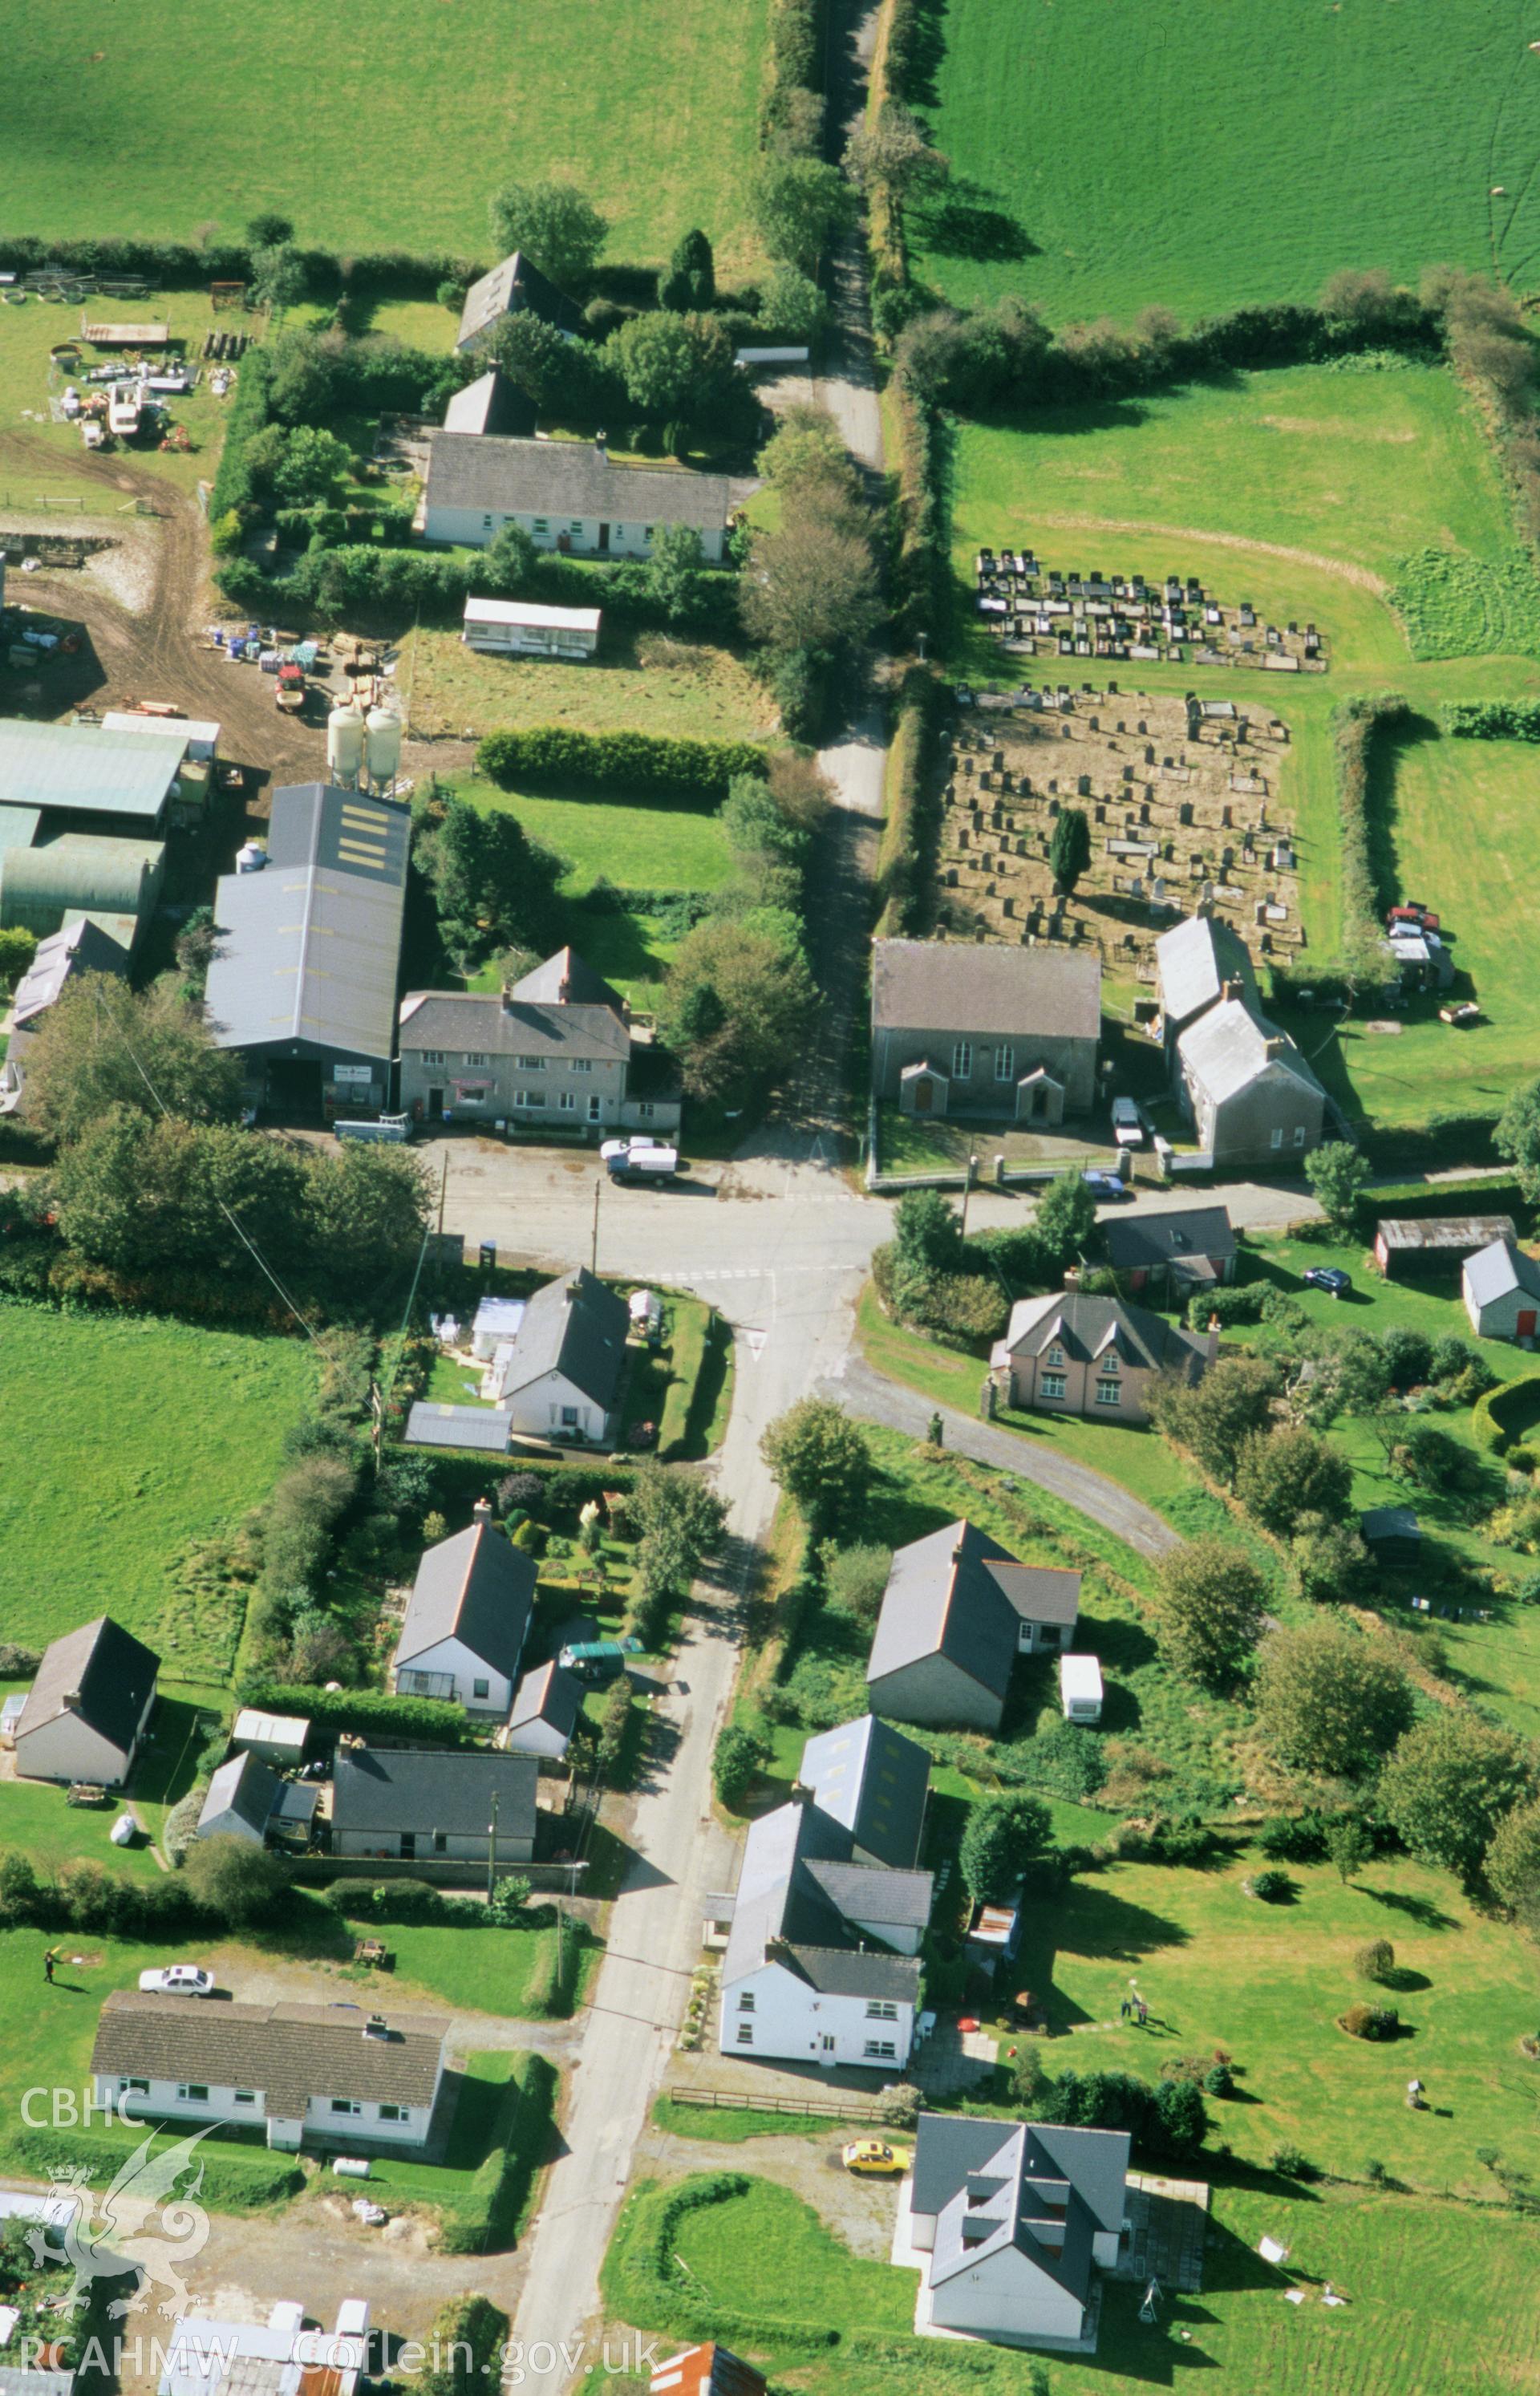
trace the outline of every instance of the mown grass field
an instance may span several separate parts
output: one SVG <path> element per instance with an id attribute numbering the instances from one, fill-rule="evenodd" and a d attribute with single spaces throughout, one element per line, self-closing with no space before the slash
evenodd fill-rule
<path id="1" fill-rule="evenodd" d="M 315 1383 L 312 1356 L 303 1342 L 202 1329 L 166 1320 L 85 1315 L 7 1307 L 2 1314 L 5 1369 L 0 1375 L 0 1450 L 7 1463 L 0 1489 L 0 1617 L 7 1637 L 37 1645 L 104 1611 L 155 1644 L 171 1559 L 188 1540 L 211 1535 L 263 1498 L 276 1474 L 284 1435 L 301 1414 Z M 162 1652 L 166 1674 L 197 1680 L 202 1658 L 192 1641 Z"/>
<path id="2" fill-rule="evenodd" d="M 339 24 L 330 41 L 304 0 L 275 0 L 264 11 L 200 8 L 181 0 L 153 11 L 123 12 L 109 0 L 64 0 L 42 15 L 23 0 L 2 0 L 0 47 L 7 62 L 7 128 L 0 167 L 0 225 L 40 234 L 131 233 L 185 241 L 208 221 L 233 235 L 258 209 L 280 209 L 294 219 L 300 238 L 345 249 L 443 249 L 488 258 L 487 194 L 509 179 L 566 174 L 584 187 L 612 220 L 611 256 L 658 261 L 685 228 L 706 226 L 728 259 L 745 256 L 743 189 L 755 150 L 765 0 L 641 0 L 619 15 L 575 12 L 564 0 L 525 0 L 513 16 L 484 0 L 380 0 L 363 37 Z M 296 71 L 323 68 L 305 106 L 296 107 Z"/>
<path id="3" fill-rule="evenodd" d="M 412 728 L 422 737 L 474 738 L 496 729 L 566 724 L 592 732 L 623 730 L 703 739 L 760 739 L 775 729 L 776 711 L 741 660 L 729 650 L 702 643 L 618 632 L 604 634 L 599 657 L 586 664 L 497 658 L 469 650 L 456 632 L 418 630 L 409 638 L 402 676 Z"/>
<path id="4" fill-rule="evenodd" d="M 1265 0 L 1194 0 L 1181 8 L 1111 7 L 1094 0 L 953 0 L 933 19 L 936 53 L 926 116 L 955 173 L 951 196 L 920 232 L 922 273 L 952 300 L 1020 293 L 1056 321 L 1163 304 L 1186 318 L 1262 300 L 1309 300 L 1338 268 L 1379 265 L 1414 283 L 1424 265 L 1444 260 L 1526 281 L 1540 249 L 1535 88 L 1540 64 L 1525 48 L 1536 30 L 1528 10 L 1480 0 L 1446 0 L 1437 7 L 1353 0 L 1315 7 L 1274 7 Z"/>
<path id="5" fill-rule="evenodd" d="M 1521 747 L 1447 740 L 1436 729 L 1443 700 L 1540 691 L 1540 615 L 1533 614 L 1533 577 L 1516 550 L 1502 484 L 1474 409 L 1442 370 L 1408 365 L 1371 375 L 1308 367 L 1241 376 L 1102 411 L 1038 415 L 1026 426 L 964 423 L 957 427 L 953 496 L 954 663 L 987 681 L 1017 672 L 976 624 L 967 600 L 976 547 L 1032 541 L 1044 561 L 1090 569 L 1196 573 L 1224 599 L 1250 598 L 1266 618 L 1316 620 L 1330 641 L 1330 672 L 1289 680 L 1245 670 L 1140 665 L 1121 677 L 1127 686 L 1221 695 L 1282 713 L 1292 733 L 1281 790 L 1299 830 L 1302 912 L 1312 953 L 1329 961 L 1340 942 L 1339 835 L 1330 718 L 1350 693 L 1394 687 L 1412 700 L 1417 719 L 1375 792 L 1382 871 L 1398 890 L 1437 908 L 1457 939 L 1455 955 L 1489 1020 L 1466 1034 L 1437 1022 L 1437 998 L 1412 1003 L 1396 1035 L 1365 1032 L 1361 1018 L 1337 1033 L 1320 1017 L 1282 1018 L 1348 1112 L 1383 1125 L 1421 1125 L 1437 1113 L 1496 1113 L 1507 1089 L 1532 1071 L 1540 1005 L 1529 968 L 1525 901 L 1532 855 L 1524 796 L 1531 766 Z M 1453 560 L 1454 572 L 1431 577 L 1418 558 L 1430 549 Z"/>
<path id="6" fill-rule="evenodd" d="M 1201 2295 L 1165 2297 L 1156 2326 L 1139 2323 L 1140 2286 L 1115 2283 L 1105 2287 L 1099 2349 L 1094 2358 L 1052 2357 L 1045 2369 L 1052 2396 L 1140 2396 L 1204 2376 L 1220 2396 L 1490 2396 L 1532 2379 L 1540 2231 L 1511 2214 L 1340 2189 L 1304 2190 L 1268 2176 L 1250 2186 L 1218 2185 L 1214 2192 Z M 917 2274 L 854 2252 L 787 2187 L 755 2177 L 746 2194 L 683 2216 L 674 2249 L 687 2268 L 660 2282 L 649 2268 L 648 2243 L 666 2191 L 642 2187 L 629 2199 L 606 2259 L 604 2288 L 611 2319 L 684 2337 L 710 2332 L 710 2306 L 745 2312 L 772 2349 L 776 2320 L 798 2326 L 797 2381 L 818 2396 L 890 2396 L 894 2387 L 942 2396 L 1016 2396 L 1033 2384 L 1033 2360 L 995 2348 L 958 2349 L 910 2335 Z M 1255 2251 L 1265 2234 L 1291 2249 L 1287 2271 L 1270 2269 Z M 835 2349 L 816 2345 L 820 2323 L 843 2329 Z M 1348 2299 L 1340 2309 L 1321 2302 L 1326 2282 Z M 1306 2298 L 1296 2307 L 1284 2295 L 1294 2283 Z"/>

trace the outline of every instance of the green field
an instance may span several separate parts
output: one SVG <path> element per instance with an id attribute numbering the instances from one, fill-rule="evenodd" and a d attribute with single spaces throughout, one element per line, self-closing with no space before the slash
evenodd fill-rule
<path id="1" fill-rule="evenodd" d="M 167 1567 L 185 1542 L 218 1532 L 264 1498 L 276 1473 L 284 1435 L 303 1410 L 315 1380 L 312 1354 L 301 1341 L 206 1330 L 160 1319 L 60 1314 L 9 1306 L 2 1313 L 5 1368 L 0 1377 L 0 1452 L 7 1460 L 0 1496 L 0 1616 L 7 1636 L 37 1645 L 104 1610 L 154 1644 L 167 1590 Z M 166 1646 L 162 1668 L 176 1678 L 198 1678 L 202 1660 L 194 1646 Z"/>
<path id="2" fill-rule="evenodd" d="M 605 632 L 598 659 L 584 664 L 497 658 L 467 649 L 457 633 L 418 630 L 407 646 L 401 678 L 414 732 L 425 738 L 468 738 L 500 728 L 571 725 L 593 733 L 615 729 L 704 739 L 760 739 L 775 729 L 775 707 L 740 659 L 728 649 L 659 635 Z"/>
<path id="3" fill-rule="evenodd" d="M 120 11 L 112 0 L 63 0 L 42 15 L 25 0 L 0 0 L 0 50 L 7 61 L 7 137 L 0 158 L 0 225 L 38 234 L 129 234 L 188 241 L 207 222 L 234 236 L 259 208 L 291 215 L 301 239 L 348 248 L 449 249 L 479 259 L 489 255 L 486 196 L 504 181 L 560 173 L 575 179 L 612 218 L 611 256 L 657 261 L 688 226 L 706 226 L 728 258 L 745 256 L 743 186 L 755 150 L 765 0 L 641 0 L 622 13 L 585 21 L 560 0 L 523 0 L 515 16 L 481 0 L 381 0 L 364 25 L 325 28 L 303 0 L 278 0 L 260 12 L 173 1 L 155 11 Z M 309 78 L 305 105 L 297 105 L 297 76 Z"/>
<path id="4" fill-rule="evenodd" d="M 1150 2389 L 1193 2384 L 1199 2375 L 1224 2396 L 1489 2396 L 1532 2385 L 1540 2236 L 1533 2225 L 1496 2210 L 1342 2190 L 1302 2190 L 1267 2175 L 1247 2185 L 1215 2187 L 1201 2295 L 1165 2296 L 1156 2326 L 1138 2322 L 1139 2285 L 1106 2284 L 1098 2351 L 1094 2359 L 1054 2357 L 1045 2364 L 1002 2349 L 915 2339 L 910 2333 L 918 2275 L 851 2250 L 798 2195 L 780 2184 L 751 2177 L 746 2194 L 683 2215 L 669 2248 L 686 2267 L 658 2278 L 652 2250 L 668 2190 L 641 2186 L 627 2203 L 604 2265 L 604 2290 L 611 2320 L 683 2337 L 714 2335 L 722 2313 L 746 2321 L 767 2352 L 791 2348 L 797 2385 L 819 2396 L 891 2396 L 894 2389 L 934 2396 L 1019 2396 L 1042 2384 L 1055 2396 L 1147 2396 Z M 1287 2273 L 1263 2264 L 1255 2249 L 1265 2234 L 1291 2249 Z M 1348 2298 L 1339 2309 L 1320 2301 L 1326 2282 Z M 1284 2297 L 1292 2283 L 1306 2296 L 1297 2308 Z M 843 2333 L 830 2351 L 829 2323 Z"/>
<path id="5" fill-rule="evenodd" d="M 1139 665 L 1125 679 L 1149 690 L 1196 690 L 1281 710 L 1292 731 L 1281 793 L 1299 830 L 1302 910 L 1312 953 L 1329 961 L 1340 941 L 1339 842 L 1330 716 L 1345 695 L 1391 687 L 1406 693 L 1418 716 L 1378 793 L 1386 879 L 1440 911 L 1488 1021 L 1465 1034 L 1438 1023 L 1436 997 L 1412 1003 L 1396 1035 L 1366 1032 L 1360 1018 L 1337 1036 L 1320 1017 L 1281 1017 L 1348 1112 L 1386 1125 L 1424 1124 L 1435 1113 L 1495 1114 L 1513 1082 L 1533 1071 L 1540 1013 L 1527 944 L 1529 753 L 1520 746 L 1439 739 L 1437 711 L 1445 699 L 1540 691 L 1540 621 L 1533 574 L 1516 548 L 1502 483 L 1473 408 L 1442 369 L 1404 366 L 1369 375 L 1310 367 L 1247 374 L 1105 410 L 1038 414 L 1024 425 L 962 423 L 957 428 L 952 551 L 958 597 L 951 654 L 959 668 L 997 683 L 1013 664 L 976 625 L 967 600 L 976 548 L 1032 541 L 1044 561 L 1090 569 L 1196 573 L 1224 600 L 1251 599 L 1265 618 L 1316 620 L 1329 639 L 1330 672 L 1289 682 L 1242 670 Z M 1452 573 L 1431 578 L 1419 559 L 1430 549 L 1452 561 Z M 1522 655 L 1495 653 L 1503 638 L 1524 644 Z"/>
<path id="6" fill-rule="evenodd" d="M 914 232 L 923 275 L 955 300 L 1019 293 L 1057 321 L 1165 305 L 1185 318 L 1241 304 L 1310 298 L 1341 267 L 1383 267 L 1414 283 L 1423 265 L 1447 260 L 1527 281 L 1540 249 L 1539 200 L 1533 11 L 1487 0 L 1359 0 L 1278 7 L 1264 0 L 1189 0 L 1180 7 L 1144 7 L 1091 0 L 953 0 L 932 18 L 939 58 L 924 114 L 954 169 L 951 193 Z"/>

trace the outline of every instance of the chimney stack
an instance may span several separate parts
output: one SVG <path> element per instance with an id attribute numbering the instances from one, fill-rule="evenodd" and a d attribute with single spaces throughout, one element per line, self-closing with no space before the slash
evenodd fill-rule
<path id="1" fill-rule="evenodd" d="M 492 1524 L 494 1516 L 492 1502 L 484 1495 L 475 1501 L 472 1511 L 472 1517 L 475 1524 L 488 1526 Z"/>
<path id="2" fill-rule="evenodd" d="M 790 1790 L 789 1802 L 794 1804 L 804 1806 L 811 1805 L 815 1801 L 816 1792 L 811 1786 L 799 1780 L 794 1780 Z"/>
<path id="3" fill-rule="evenodd" d="M 602 428 L 596 432 L 594 438 L 594 450 L 597 458 L 602 464 L 607 459 L 607 432 Z"/>
<path id="4" fill-rule="evenodd" d="M 1284 1054 L 1287 1044 L 1281 1035 L 1275 1034 L 1267 1038 L 1265 1045 L 1265 1055 L 1269 1061 L 1277 1058 Z"/>
<path id="5" fill-rule="evenodd" d="M 1221 1003 L 1228 1003 L 1240 999 L 1241 995 L 1241 985 L 1238 980 L 1227 978 L 1222 982 L 1220 995 Z"/>
<path id="6" fill-rule="evenodd" d="M 1078 1293 L 1081 1285 L 1081 1274 L 1079 1267 L 1072 1266 L 1065 1269 L 1063 1279 L 1065 1292 L 1072 1294 Z"/>
<path id="7" fill-rule="evenodd" d="M 558 1003 L 564 1005 L 570 1001 L 572 987 L 570 978 L 564 975 L 558 985 Z"/>

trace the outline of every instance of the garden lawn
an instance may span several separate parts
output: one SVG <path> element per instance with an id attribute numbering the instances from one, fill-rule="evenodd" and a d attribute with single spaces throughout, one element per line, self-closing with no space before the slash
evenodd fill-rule
<path id="1" fill-rule="evenodd" d="M 326 47 L 325 102 L 295 108 L 295 63 L 316 59 L 317 20 L 302 0 L 274 0 L 262 12 L 199 7 L 189 0 L 126 17 L 103 0 L 64 0 L 42 17 L 24 0 L 0 0 L 0 48 L 7 60 L 7 134 L 0 167 L 0 224 L 36 234 L 133 234 L 187 242 L 202 220 L 232 235 L 259 208 L 291 215 L 300 240 L 344 249 L 447 250 L 485 261 L 494 256 L 486 216 L 487 195 L 506 180 L 560 175 L 575 180 L 610 218 L 610 257 L 658 262 L 686 228 L 706 226 L 728 265 L 751 260 L 744 191 L 755 153 L 764 39 L 765 0 L 639 0 L 620 16 L 581 27 L 563 0 L 527 0 L 512 20 L 486 0 L 379 0 L 365 42 L 334 41 Z M 213 113 L 201 121 L 189 98 L 208 94 Z"/>
<path id="2" fill-rule="evenodd" d="M 54 1876 L 79 1860 L 88 1860 L 141 1880 L 156 1877 L 159 1869 L 147 1843 L 129 1849 L 113 1848 L 109 1834 L 124 1807 L 118 1797 L 101 1807 L 70 1807 L 64 1787 L 8 1778 L 0 1782 L 0 1853 L 14 1850 L 25 1855 L 43 1878 Z"/>
<path id="3" fill-rule="evenodd" d="M 277 1472 L 285 1434 L 302 1414 L 315 1386 L 312 1355 L 304 1342 L 205 1329 L 166 1320 L 6 1307 L 2 1314 L 6 1370 L 0 1378 L 0 1453 L 7 1461 L 0 1490 L 0 1612 L 7 1636 L 38 1645 L 103 1611 L 161 1650 L 164 1678 L 193 1680 L 206 1677 L 195 1625 L 185 1622 L 163 1644 L 157 1636 L 168 1593 L 168 1567 L 185 1543 L 226 1528 L 265 1497 Z"/>
<path id="4" fill-rule="evenodd" d="M 774 705 L 735 652 L 702 642 L 606 631 L 597 658 L 586 663 L 495 657 L 467 648 L 457 632 L 418 629 L 407 646 L 402 681 L 413 731 L 422 737 L 475 738 L 496 729 L 565 725 L 591 733 L 623 730 L 704 739 L 757 739 L 768 737 L 777 722 Z"/>
<path id="5" fill-rule="evenodd" d="M 918 273 L 955 300 L 1020 295 L 1057 321 L 1165 305 L 1185 318 L 1245 303 L 1311 300 L 1340 267 L 1381 266 L 1414 284 L 1423 265 L 1445 260 L 1528 285 L 1540 249 L 1540 201 L 1528 17 L 1479 0 L 1445 0 L 1436 10 L 1346 0 L 1330 8 L 1277 9 L 1263 0 L 1195 0 L 1175 10 L 1109 7 L 1090 0 L 953 0 L 922 19 L 937 52 L 921 100 L 936 143 L 953 164 L 952 188 L 915 230 Z"/>
<path id="6" fill-rule="evenodd" d="M 1535 2294 L 1540 2230 L 1508 2213 L 1354 2190 L 1304 2189 L 1273 2179 L 1259 2187 L 1215 2187 L 1201 2296 L 1163 2297 L 1158 2327 L 1138 2322 L 1141 2286 L 1108 2283 L 1095 2358 L 1054 2357 L 1045 2367 L 1052 2396 L 1144 2396 L 1201 2369 L 1219 2396 L 1485 2396 L 1527 2383 L 1539 2315 Z M 754 2178 L 748 2195 L 684 2216 L 674 2251 L 698 2270 L 709 2256 L 717 2270 L 698 2287 L 676 2269 L 664 2283 L 647 2269 L 646 2244 L 665 2192 L 644 2185 L 629 2199 L 605 2261 L 603 2286 L 611 2319 L 680 2338 L 714 2334 L 713 2308 L 746 2315 L 767 2351 L 781 2351 L 800 2327 L 796 2383 L 821 2396 L 1023 2396 L 1041 2365 L 1005 2349 L 917 2339 L 910 2334 L 917 2274 L 854 2255 L 790 2189 Z M 1289 2246 L 1291 2270 L 1275 2272 L 1255 2252 L 1264 2234 Z M 1320 2302 L 1327 2281 L 1348 2298 L 1338 2309 Z M 1284 2297 L 1296 2281 L 1307 2300 L 1296 2308 Z M 892 2288 L 899 2290 L 904 2317 L 894 2320 Z"/>

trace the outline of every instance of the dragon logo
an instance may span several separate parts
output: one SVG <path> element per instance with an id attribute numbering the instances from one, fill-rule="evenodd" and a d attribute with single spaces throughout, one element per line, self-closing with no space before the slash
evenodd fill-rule
<path id="1" fill-rule="evenodd" d="M 100 2213 L 83 2168 L 53 2173 L 50 2193 L 72 2203 L 50 2209 L 61 2217 L 26 2232 L 33 2265 L 66 2264 L 74 2273 L 67 2306 L 73 2310 L 86 2302 L 94 2281 L 133 2275 L 134 2286 L 110 2302 L 109 2317 L 125 2315 L 151 2287 L 164 2291 L 158 2309 L 164 2318 L 174 2319 L 187 2308 L 187 2287 L 180 2270 L 204 2249 L 211 2230 L 207 2213 L 197 2201 L 205 2175 L 202 2160 L 182 2194 L 174 2194 L 179 2178 L 194 2172 L 194 2151 L 207 2132 L 206 2128 L 167 2146 L 158 2146 L 152 2132 L 124 2162 L 101 2199 Z M 61 2243 L 50 2243 L 51 2229 L 58 2229 Z"/>

